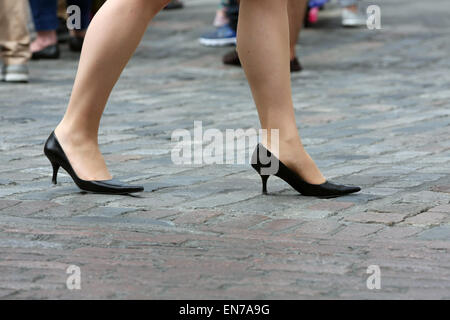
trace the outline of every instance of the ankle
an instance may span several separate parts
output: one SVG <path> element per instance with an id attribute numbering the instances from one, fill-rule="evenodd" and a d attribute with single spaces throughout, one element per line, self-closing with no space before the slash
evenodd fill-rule
<path id="1" fill-rule="evenodd" d="M 49 45 L 56 44 L 57 42 L 57 36 L 56 31 L 51 31 L 39 31 L 38 34 L 37 39 L 35 39 L 44 45 Z"/>
<path id="2" fill-rule="evenodd" d="M 90 146 L 88 145 L 94 146 L 98 146 L 98 138 L 97 133 L 93 134 L 84 130 L 81 130 L 77 128 L 75 129 L 72 127 L 61 122 L 55 129 L 55 133 L 59 141 L 64 144 L 68 144 L 72 146 Z"/>

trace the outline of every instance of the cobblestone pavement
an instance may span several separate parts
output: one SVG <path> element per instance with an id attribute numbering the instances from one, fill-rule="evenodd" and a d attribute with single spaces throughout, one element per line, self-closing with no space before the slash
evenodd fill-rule
<path id="1" fill-rule="evenodd" d="M 248 165 L 225 165 L 180 166 L 173 164 L 170 157 L 172 132 L 176 129 L 193 129 L 193 121 L 203 121 L 204 128 L 258 128 L 257 117 L 243 73 L 240 69 L 221 66 L 220 57 L 230 48 L 212 49 L 199 46 L 196 38 L 210 26 L 217 0 L 187 0 L 187 9 L 161 13 L 153 23 L 113 94 L 103 121 L 100 140 L 111 170 L 119 178 L 146 185 L 146 192 L 139 197 L 82 194 L 64 173 L 58 186 L 52 186 L 50 165 L 42 153 L 43 142 L 64 113 L 76 70 L 77 55 L 64 50 L 62 60 L 31 62 L 32 83 L 28 85 L 0 85 L 0 298 L 22 298 L 232 298 L 292 298 L 450 298 L 450 122 L 449 51 L 450 7 L 447 0 L 436 0 L 432 4 L 417 0 L 376 1 L 382 8 L 382 30 L 340 29 L 339 12 L 335 7 L 323 12 L 317 27 L 304 32 L 298 49 L 306 71 L 293 77 L 294 97 L 299 124 L 306 145 L 326 176 L 334 180 L 361 185 L 362 193 L 337 199 L 324 200 L 300 196 L 276 178 L 269 180 L 269 196 L 260 195 L 260 179 Z M 81 267 L 82 289 L 70 291 L 66 287 L 68 265 Z M 378 265 L 381 270 L 381 290 L 367 290 L 368 265 Z"/>

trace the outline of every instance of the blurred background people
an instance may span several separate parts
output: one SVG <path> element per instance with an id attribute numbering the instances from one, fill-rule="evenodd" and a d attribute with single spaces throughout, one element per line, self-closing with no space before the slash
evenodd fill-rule
<path id="1" fill-rule="evenodd" d="M 37 37 L 31 44 L 30 49 L 32 53 L 32 59 L 58 59 L 60 55 L 57 32 L 60 22 L 57 15 L 58 4 L 57 0 L 29 0 L 30 4 Z M 69 45 L 70 50 L 78 52 L 81 51 L 85 33 L 91 19 L 92 0 L 67 0 L 67 6 L 76 5 L 81 9 L 81 27 L 77 30 L 70 30 Z"/>
<path id="2" fill-rule="evenodd" d="M 239 14 L 239 4 L 238 0 L 223 0 L 221 9 L 217 11 L 216 16 L 214 20 L 214 25 L 215 29 L 202 35 L 199 39 L 200 43 L 206 46 L 218 47 L 223 46 L 234 45 L 236 44 L 237 22 Z"/>
<path id="3" fill-rule="evenodd" d="M 28 19 L 28 5 L 27 0 L 0 0 L 0 53 L 3 63 L 0 76 L 0 80 L 8 82 L 29 82 L 29 73 L 27 63 L 30 57 L 30 49 L 29 51 L 30 38 L 27 25 Z"/>
<path id="4" fill-rule="evenodd" d="M 216 47 L 236 44 L 237 29 L 237 25 L 239 14 L 239 0 L 227 0 L 222 2 L 223 8 L 217 11 L 214 21 L 215 30 L 211 32 L 206 33 L 199 38 L 199 42 L 206 46 L 212 46 Z M 291 72 L 298 72 L 303 69 L 296 55 L 296 45 L 298 41 L 300 33 L 302 29 L 307 7 L 308 0 L 289 0 L 288 5 L 290 36 L 290 46 Z M 228 65 L 241 66 L 241 64 L 237 51 L 234 49 L 223 56 L 223 64 Z"/>
<path id="5" fill-rule="evenodd" d="M 361 11 L 361 0 L 339 0 L 340 4 L 342 7 L 342 26 L 347 27 L 357 27 L 366 25 L 367 18 L 366 14 Z"/>

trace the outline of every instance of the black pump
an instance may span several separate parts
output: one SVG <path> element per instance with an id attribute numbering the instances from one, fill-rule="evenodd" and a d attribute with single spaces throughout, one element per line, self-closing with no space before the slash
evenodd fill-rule
<path id="1" fill-rule="evenodd" d="M 46 47 L 39 51 L 35 52 L 32 53 L 32 57 L 31 58 L 32 60 L 51 59 L 59 59 L 60 55 L 60 51 L 59 46 L 58 44 L 54 44 Z"/>
<path id="2" fill-rule="evenodd" d="M 75 172 L 72 167 L 61 146 L 58 141 L 54 132 L 52 132 L 45 145 L 44 152 L 47 157 L 50 161 L 53 167 L 53 173 L 52 182 L 56 185 L 58 171 L 60 167 L 64 168 L 79 188 L 85 191 L 96 193 L 111 194 L 127 194 L 141 192 L 145 189 L 141 186 L 133 186 L 114 179 L 102 181 L 88 181 L 80 179 Z"/>
<path id="3" fill-rule="evenodd" d="M 252 156 L 252 167 L 260 174 L 262 181 L 262 190 L 263 194 L 267 194 L 267 181 L 271 175 L 277 176 L 289 184 L 290 186 L 303 195 L 308 196 L 313 196 L 321 198 L 330 198 L 337 197 L 361 191 L 360 187 L 340 185 L 332 183 L 328 181 L 322 184 L 310 184 L 305 181 L 285 165 L 275 156 L 261 144 L 258 144 Z"/>

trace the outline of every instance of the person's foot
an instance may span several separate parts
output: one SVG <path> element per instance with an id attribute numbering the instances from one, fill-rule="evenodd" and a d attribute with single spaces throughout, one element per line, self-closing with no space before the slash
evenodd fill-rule
<path id="1" fill-rule="evenodd" d="M 240 68 L 241 64 L 240 59 L 238 54 L 236 50 L 232 50 L 224 55 L 222 60 L 225 65 L 239 66 Z M 290 62 L 290 68 L 291 72 L 299 72 L 303 70 L 303 69 L 297 57 L 294 57 Z"/>
<path id="2" fill-rule="evenodd" d="M 30 50 L 32 53 L 41 51 L 42 50 L 50 46 L 55 45 L 59 42 L 58 41 L 56 31 L 39 31 L 36 38 L 30 45 Z"/>
<path id="3" fill-rule="evenodd" d="M 241 66 L 241 64 L 239 56 L 236 50 L 232 50 L 224 55 L 222 60 L 225 65 Z"/>
<path id="4" fill-rule="evenodd" d="M 300 72 L 304 69 L 303 68 L 299 61 L 297 57 L 293 56 L 295 57 L 290 61 L 290 68 L 291 72 Z"/>
<path id="5" fill-rule="evenodd" d="M 236 45 L 236 31 L 231 28 L 229 24 L 223 26 L 218 28 L 212 32 L 206 33 L 199 38 L 200 43 L 206 46 L 215 46 L 215 47 L 219 46 Z"/>
<path id="6" fill-rule="evenodd" d="M 29 72 L 28 68 L 26 64 L 15 64 L 13 65 L 3 65 L 1 72 L 1 78 L 0 76 L 1 81 L 3 81 L 13 83 L 25 83 L 29 82 Z"/>
<path id="7" fill-rule="evenodd" d="M 97 142 L 89 139 L 86 139 L 76 134 L 67 132 L 62 128 L 58 126 L 54 132 L 72 167 L 79 178 L 88 181 L 103 181 L 112 179 L 103 156 L 101 153 Z"/>
<path id="8" fill-rule="evenodd" d="M 303 180 L 311 184 L 321 184 L 327 181 L 313 160 L 304 148 L 300 140 L 296 138 L 294 141 L 280 141 L 279 144 L 278 154 L 270 148 L 266 148 L 277 156 L 279 160 L 283 163 L 290 169 L 297 173 Z"/>
<path id="9" fill-rule="evenodd" d="M 367 22 L 367 17 L 361 12 L 357 6 L 350 6 L 352 7 L 347 7 L 342 9 L 342 26 L 347 27 L 354 27 L 365 26 Z"/>
<path id="10" fill-rule="evenodd" d="M 179 0 L 173 0 L 163 9 L 165 10 L 180 9 L 184 7 L 184 4 Z"/>
<path id="11" fill-rule="evenodd" d="M 30 45 L 30 50 L 32 54 L 32 60 L 45 59 L 58 59 L 60 55 L 59 47 L 57 38 L 56 31 L 39 31 L 37 37 Z"/>
<path id="12" fill-rule="evenodd" d="M 84 41 L 84 37 L 74 36 L 70 36 L 69 41 L 68 39 L 69 48 L 71 51 L 76 52 L 81 52 Z"/>
<path id="13" fill-rule="evenodd" d="M 84 41 L 85 36 L 86 34 L 86 30 L 71 30 L 70 33 L 69 40 L 68 38 L 69 49 L 74 52 L 81 52 Z"/>
<path id="14" fill-rule="evenodd" d="M 32 55 L 31 59 L 33 60 L 48 59 L 59 59 L 60 55 L 60 53 L 59 44 L 53 44 L 55 45 L 50 45 L 46 47 L 39 51 L 33 52 Z"/>

